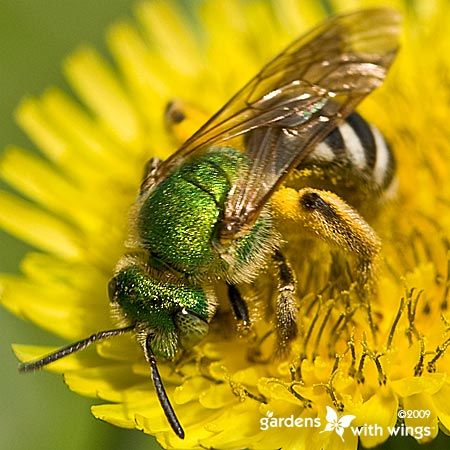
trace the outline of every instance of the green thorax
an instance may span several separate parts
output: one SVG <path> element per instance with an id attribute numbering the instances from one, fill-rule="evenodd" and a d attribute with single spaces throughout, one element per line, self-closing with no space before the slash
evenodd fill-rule
<path id="1" fill-rule="evenodd" d="M 217 265 L 217 255 L 212 244 L 216 236 L 218 222 L 223 213 L 225 201 L 228 193 L 241 170 L 245 170 L 246 160 L 241 152 L 230 148 L 212 149 L 203 155 L 193 159 L 176 170 L 157 186 L 144 201 L 138 215 L 138 231 L 142 246 L 150 252 L 150 264 L 156 267 L 173 269 L 187 275 L 198 275 Z"/>

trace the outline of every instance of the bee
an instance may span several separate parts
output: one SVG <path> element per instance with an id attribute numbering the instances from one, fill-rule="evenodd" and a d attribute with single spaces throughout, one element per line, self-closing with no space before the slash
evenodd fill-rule
<path id="1" fill-rule="evenodd" d="M 119 261 L 109 285 L 111 309 L 119 328 L 99 332 L 37 360 L 20 364 L 19 371 L 33 371 L 97 342 L 126 333 L 134 333 L 150 366 L 151 377 L 161 406 L 173 431 L 182 439 L 185 434 L 166 393 L 158 369 L 157 360 L 172 360 L 183 350 L 191 348 L 206 336 L 218 304 L 213 285 L 218 279 L 227 282 L 231 308 L 237 320 L 250 327 L 248 308 L 237 287 L 241 283 L 250 283 L 272 263 L 278 273 L 278 293 L 275 308 L 277 347 L 286 348 L 297 334 L 294 274 L 284 254 L 283 231 L 274 218 L 274 209 L 294 202 L 300 229 L 309 230 L 317 237 L 357 257 L 363 286 L 370 277 L 380 243 L 376 234 L 355 208 L 392 190 L 395 182 L 395 161 L 389 146 L 379 132 L 354 111 L 359 102 L 382 83 L 398 49 L 399 15 L 390 9 L 370 9 L 332 17 L 294 41 L 263 68 L 171 156 L 163 162 L 153 157 L 148 163 L 133 211 L 127 246 L 129 250 Z M 174 122 L 181 122 L 185 116 L 170 105 L 167 112 Z M 289 178 L 294 172 L 301 183 L 297 189 L 289 188 Z"/>

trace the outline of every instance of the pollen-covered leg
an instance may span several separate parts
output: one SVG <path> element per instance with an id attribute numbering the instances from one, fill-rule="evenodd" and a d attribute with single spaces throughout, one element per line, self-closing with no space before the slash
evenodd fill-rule
<path id="1" fill-rule="evenodd" d="M 297 325 L 297 307 L 295 294 L 296 286 L 296 281 L 292 270 L 285 258 L 278 250 L 274 255 L 274 260 L 278 273 L 278 291 L 276 303 L 276 330 L 277 336 L 275 354 L 276 357 L 281 357 L 289 353 L 289 347 L 290 343 L 297 335 L 298 330 Z"/>
<path id="2" fill-rule="evenodd" d="M 274 195 L 272 205 L 277 213 L 281 218 L 295 220 L 308 231 L 330 244 L 356 257 L 358 274 L 357 283 L 357 291 L 360 298 L 367 306 L 369 317 L 372 324 L 370 309 L 370 298 L 374 288 L 374 274 L 377 256 L 381 245 L 379 238 L 374 231 L 361 216 L 339 197 L 331 192 L 308 188 L 304 188 L 297 191 L 290 188 L 284 188 Z"/>
<path id="3" fill-rule="evenodd" d="M 373 275 L 375 261 L 380 249 L 380 240 L 374 231 L 360 215 L 337 196 L 329 192 L 310 189 L 301 189 L 299 201 L 304 223 L 314 233 L 322 239 L 357 257 L 358 271 L 360 288 L 366 288 Z"/>

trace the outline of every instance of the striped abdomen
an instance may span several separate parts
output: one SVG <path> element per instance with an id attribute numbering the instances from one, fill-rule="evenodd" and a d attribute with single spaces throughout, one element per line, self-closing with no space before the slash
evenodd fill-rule
<path id="1" fill-rule="evenodd" d="M 312 182 L 317 187 L 334 191 L 356 206 L 369 196 L 377 195 L 381 198 L 392 193 L 395 183 L 395 171 L 396 163 L 392 152 L 388 144 L 378 129 L 365 121 L 358 113 L 354 112 L 339 126 L 328 135 L 308 156 L 296 169 L 301 170 L 313 168 L 312 174 L 307 176 L 305 181 L 309 186 Z"/>

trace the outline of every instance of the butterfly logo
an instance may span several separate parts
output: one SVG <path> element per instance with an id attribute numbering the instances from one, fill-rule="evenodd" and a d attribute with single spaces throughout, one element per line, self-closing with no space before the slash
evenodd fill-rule
<path id="1" fill-rule="evenodd" d="M 349 427 L 351 423 L 357 416 L 352 415 L 345 415 L 339 418 L 337 413 L 332 407 L 326 406 L 327 411 L 326 418 L 327 423 L 324 430 L 321 433 L 334 430 L 341 438 L 344 443 L 343 433 L 345 429 Z"/>

